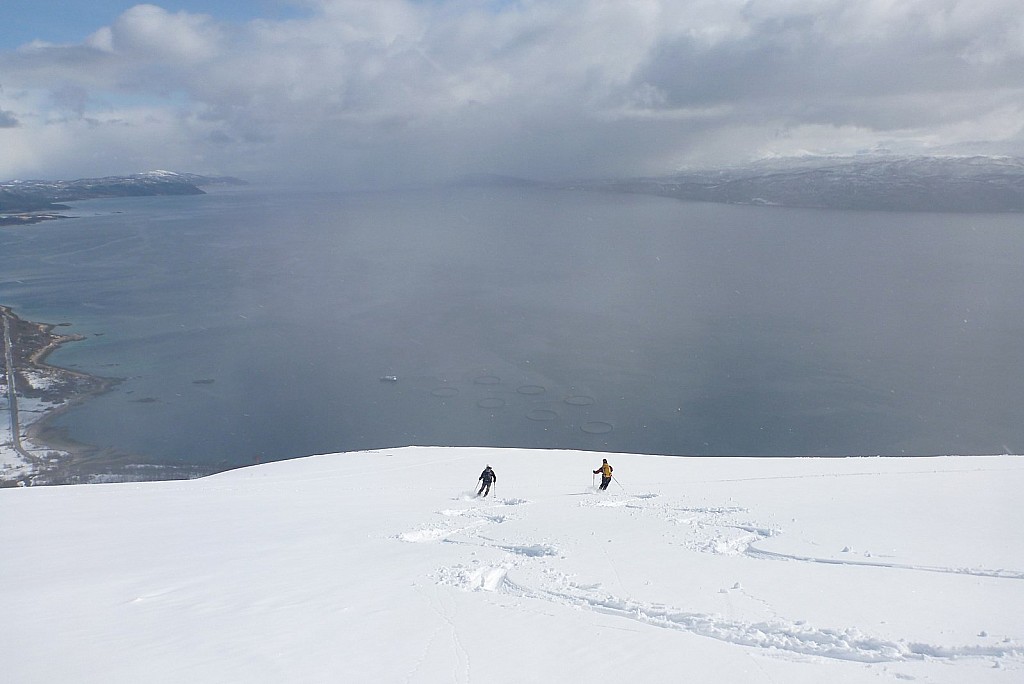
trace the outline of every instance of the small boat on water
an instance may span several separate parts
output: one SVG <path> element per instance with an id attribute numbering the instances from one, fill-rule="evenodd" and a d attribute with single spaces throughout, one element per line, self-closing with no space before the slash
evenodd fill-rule
<path id="1" fill-rule="evenodd" d="M 380 381 L 385 382 L 396 382 L 398 381 L 398 377 L 394 375 L 385 375 L 380 378 Z"/>

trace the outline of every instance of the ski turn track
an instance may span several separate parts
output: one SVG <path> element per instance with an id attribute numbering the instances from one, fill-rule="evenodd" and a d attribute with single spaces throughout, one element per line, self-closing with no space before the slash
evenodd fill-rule
<path id="1" fill-rule="evenodd" d="M 862 663 L 889 663 L 931 659 L 987 658 L 1019 660 L 1024 654 L 1024 647 L 1008 639 L 997 645 L 943 645 L 875 637 L 854 627 L 839 628 L 817 627 L 800 620 L 788 620 L 775 615 L 770 620 L 744 621 L 655 602 L 644 602 L 602 591 L 603 582 L 580 583 L 554 566 L 567 556 L 556 546 L 545 542 L 513 543 L 480 534 L 485 529 L 524 517 L 530 501 L 519 499 L 495 499 L 489 502 L 464 494 L 459 500 L 480 505 L 436 511 L 444 521 L 393 536 L 407 543 L 441 543 L 489 549 L 506 554 L 500 564 L 467 558 L 467 562 L 437 569 L 432 578 L 437 584 L 466 592 L 486 592 L 597 612 L 659 628 L 678 631 L 739 646 Z M 905 565 L 875 561 L 842 560 L 785 554 L 758 549 L 755 543 L 784 533 L 780 529 L 736 519 L 748 513 L 740 506 L 691 507 L 660 500 L 659 494 L 597 495 L 602 498 L 586 497 L 579 505 L 655 516 L 668 524 L 685 525 L 697 533 L 684 545 L 692 552 L 723 555 L 741 555 L 757 560 L 845 565 L 965 575 L 1008 580 L 1024 580 L 1024 571 L 953 568 Z M 623 586 L 614 565 L 610 566 L 619 587 Z"/>

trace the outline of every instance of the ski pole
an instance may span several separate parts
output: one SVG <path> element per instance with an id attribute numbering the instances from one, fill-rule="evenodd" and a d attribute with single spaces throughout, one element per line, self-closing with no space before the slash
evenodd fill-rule
<path id="1" fill-rule="evenodd" d="M 619 482 L 616 477 L 613 476 L 612 478 L 616 483 L 616 484 L 620 486 L 620 487 L 624 492 L 624 487 Z"/>

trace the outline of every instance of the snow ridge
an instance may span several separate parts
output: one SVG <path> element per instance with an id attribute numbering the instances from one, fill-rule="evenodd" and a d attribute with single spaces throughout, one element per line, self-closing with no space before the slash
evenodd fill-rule
<path id="1" fill-rule="evenodd" d="M 896 680 L 982 684 L 1020 684 L 1024 672 L 1024 632 L 1019 618 L 1024 601 L 1024 510 L 1017 504 L 1024 484 L 1024 459 L 1015 456 L 876 459 L 693 459 L 620 454 L 610 456 L 623 483 L 597 493 L 590 472 L 606 453 L 477 448 L 411 447 L 273 462 L 190 481 L 0 489 L 0 541 L 6 549 L 0 591 L 7 660 L 3 681 L 190 682 L 372 681 L 513 684 L 550 681 L 747 682 L 874 684 Z M 486 462 L 501 476 L 501 494 L 479 499 L 465 490 Z"/>

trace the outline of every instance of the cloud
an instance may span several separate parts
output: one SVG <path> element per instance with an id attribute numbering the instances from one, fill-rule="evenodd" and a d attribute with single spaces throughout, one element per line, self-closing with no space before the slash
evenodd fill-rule
<path id="1" fill-rule="evenodd" d="M 209 16 L 188 14 L 184 12 L 172 14 L 157 6 L 144 4 L 133 7 L 120 16 L 110 28 L 93 37 L 93 42 L 123 55 L 152 60 L 163 60 L 189 64 L 207 61 L 217 56 L 222 39 L 220 30 Z"/>
<path id="2" fill-rule="evenodd" d="M 13 112 L 7 111 L 0 109 L 0 128 L 17 128 L 20 124 Z"/>
<path id="3" fill-rule="evenodd" d="M 975 148 L 1022 153 L 1024 20 L 1015 0 L 905 0 L 842 0 L 566 0 L 562 2 L 459 0 L 309 0 L 307 17 L 226 25 L 208 17 L 139 4 L 95 31 L 82 45 L 60 46 L 37 43 L 0 56 L 0 108 L 22 126 L 1 135 L 18 135 L 22 150 L 38 149 L 62 127 L 66 148 L 0 161 L 0 176 L 19 175 L 26 164 L 42 171 L 71 167 L 82 176 L 102 158 L 110 164 L 136 160 L 146 168 L 200 163 L 191 169 L 292 178 L 319 175 L 352 185 L 403 182 L 483 171 L 548 178 L 668 172 L 681 164 L 720 163 L 803 149 L 842 153 L 884 145 L 912 151 Z M 105 136 L 110 127 L 131 130 L 131 135 Z"/>

